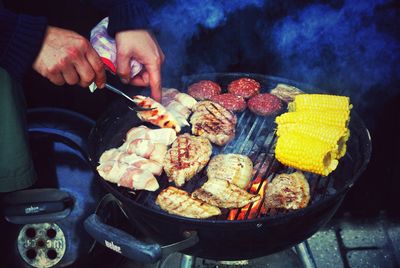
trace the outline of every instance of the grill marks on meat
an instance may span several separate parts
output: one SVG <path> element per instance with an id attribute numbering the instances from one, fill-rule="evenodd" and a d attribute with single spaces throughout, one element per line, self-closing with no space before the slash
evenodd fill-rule
<path id="1" fill-rule="evenodd" d="M 306 207 L 308 205 L 310 198 L 310 191 L 308 182 L 303 173 L 299 172 L 300 171 L 290 174 L 281 174 L 274 178 L 268 186 L 266 190 L 265 197 L 265 208 L 270 208 L 298 209 Z"/>
<path id="2" fill-rule="evenodd" d="M 243 207 L 248 204 L 256 201 L 260 199 L 260 196 L 251 194 L 226 180 L 216 179 L 208 179 L 208 181 L 200 188 L 196 190 L 192 193 L 192 197 L 203 201 L 207 203 L 218 207 L 227 208 L 239 208 Z"/>
<path id="3" fill-rule="evenodd" d="M 187 192 L 171 186 L 160 192 L 156 199 L 156 204 L 160 206 L 164 210 L 171 214 L 192 218 L 208 218 L 214 216 L 222 214 L 219 208 L 195 199 L 191 198 Z"/>
<path id="4" fill-rule="evenodd" d="M 216 103 L 209 101 L 202 101 L 195 106 L 194 111 L 190 120 L 192 124 L 192 134 L 205 137 L 215 144 L 220 145 L 224 145 L 234 138 L 235 134 L 235 129 L 237 121 L 236 116 L 222 106 Z"/>
<path id="5" fill-rule="evenodd" d="M 187 181 L 189 180 L 196 174 L 202 170 L 209 160 L 212 153 L 212 147 L 210 143 L 206 138 L 193 136 L 188 134 L 184 134 L 179 136 L 168 151 L 164 161 L 164 169 L 170 181 L 174 181 L 175 185 L 180 187 Z"/>
<path id="6" fill-rule="evenodd" d="M 167 111 L 165 107 L 151 98 L 143 96 L 138 95 L 133 97 L 134 102 L 141 107 L 146 108 L 154 108 L 153 110 L 145 111 L 141 111 L 137 112 L 138 117 L 143 121 L 146 121 L 151 123 L 162 128 L 172 128 L 178 133 L 180 132 L 181 128 L 178 121 L 176 119 L 171 113 Z"/>
<path id="7" fill-rule="evenodd" d="M 213 157 L 210 161 L 207 168 L 207 174 L 208 178 L 217 179 L 221 179 L 226 180 L 234 184 L 243 189 L 248 185 L 251 179 L 252 175 L 253 168 L 253 164 L 249 157 L 244 155 L 236 154 L 220 154 Z"/>

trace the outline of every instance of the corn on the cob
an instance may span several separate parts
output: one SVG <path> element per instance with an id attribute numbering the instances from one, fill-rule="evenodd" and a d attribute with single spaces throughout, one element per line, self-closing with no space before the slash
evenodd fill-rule
<path id="1" fill-rule="evenodd" d="M 337 167 L 338 161 L 333 156 L 332 147 L 328 144 L 320 140 L 307 136 L 296 133 L 287 133 L 278 138 L 275 150 L 276 159 L 285 165 L 305 171 L 307 171 L 326 176 Z"/>
<path id="2" fill-rule="evenodd" d="M 327 109 L 322 111 L 312 110 L 291 112 L 285 113 L 277 117 L 276 117 L 275 121 L 278 125 L 290 123 L 315 124 L 327 125 L 334 126 L 341 128 L 346 128 L 348 124 L 349 118 L 349 114 L 345 112 L 339 110 Z"/>
<path id="3" fill-rule="evenodd" d="M 290 123 L 288 124 L 282 124 L 278 125 L 277 132 L 277 137 L 282 136 L 288 133 L 296 133 L 316 139 L 323 141 L 330 145 L 333 150 L 333 158 L 340 158 L 345 155 L 346 149 L 345 144 L 349 137 L 349 131 L 347 128 L 343 128 L 332 126 L 316 124 L 295 124 Z"/>
<path id="4" fill-rule="evenodd" d="M 333 95 L 323 94 L 301 94 L 296 96 L 293 102 L 289 103 L 289 108 L 288 106 L 290 112 L 294 111 L 315 110 L 338 110 L 349 113 L 349 112 L 352 107 L 349 101 L 349 97 Z"/>

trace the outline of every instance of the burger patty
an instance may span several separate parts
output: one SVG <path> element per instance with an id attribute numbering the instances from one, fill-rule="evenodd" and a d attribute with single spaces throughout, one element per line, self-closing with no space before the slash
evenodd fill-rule
<path id="1" fill-rule="evenodd" d="M 248 106 L 250 110 L 254 113 L 258 115 L 265 116 L 272 115 L 280 111 L 282 107 L 282 103 L 281 100 L 277 97 L 271 94 L 267 93 L 262 93 L 264 94 L 259 94 L 251 98 L 248 102 Z"/>
<path id="2" fill-rule="evenodd" d="M 188 87 L 188 94 L 190 95 L 197 100 L 206 100 L 211 98 L 212 96 L 217 95 L 221 93 L 221 87 L 216 83 L 210 80 L 203 80 L 193 84 Z"/>
<path id="3" fill-rule="evenodd" d="M 245 110 L 247 106 L 246 102 L 242 96 L 231 94 L 233 93 L 223 93 L 225 94 L 215 95 L 210 98 L 210 100 L 217 103 L 221 105 L 228 110 L 232 112 L 241 112 Z"/>
<path id="4" fill-rule="evenodd" d="M 247 99 L 259 93 L 261 87 L 260 83 L 253 79 L 247 78 L 241 78 L 231 82 L 228 86 L 228 92 L 237 95 L 241 96 L 246 99 Z"/>

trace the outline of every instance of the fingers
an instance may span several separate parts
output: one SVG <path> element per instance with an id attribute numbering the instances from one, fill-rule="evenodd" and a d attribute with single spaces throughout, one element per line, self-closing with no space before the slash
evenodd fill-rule
<path id="1" fill-rule="evenodd" d="M 161 77 L 160 66 L 159 64 L 155 64 L 153 65 L 149 65 L 145 66 L 149 76 L 149 83 L 151 90 L 151 94 L 152 98 L 159 102 L 161 101 Z"/>
<path id="2" fill-rule="evenodd" d="M 57 72 L 59 73 L 53 73 L 48 75 L 47 78 L 54 84 L 60 86 L 65 84 L 65 81 L 63 75 L 62 76 L 61 72 Z"/>
<path id="3" fill-rule="evenodd" d="M 61 75 L 62 73 L 63 78 L 67 84 L 72 85 L 74 85 L 78 83 L 80 79 L 80 78 L 75 68 L 72 64 L 67 64 L 63 69 Z"/>
<path id="4" fill-rule="evenodd" d="M 92 48 L 90 48 L 86 55 L 86 59 L 87 59 L 95 74 L 94 82 L 95 82 L 98 88 L 103 88 L 105 84 L 106 80 L 106 77 L 104 65 L 102 61 L 96 51 Z"/>
<path id="5" fill-rule="evenodd" d="M 133 86 L 145 87 L 149 85 L 149 77 L 147 72 L 143 72 L 137 75 L 133 78 L 130 80 L 130 84 L 135 85 Z"/>
<path id="6" fill-rule="evenodd" d="M 117 72 L 122 82 L 126 84 L 129 83 L 130 79 L 130 71 L 131 73 L 130 60 L 131 58 L 124 53 L 117 53 Z"/>

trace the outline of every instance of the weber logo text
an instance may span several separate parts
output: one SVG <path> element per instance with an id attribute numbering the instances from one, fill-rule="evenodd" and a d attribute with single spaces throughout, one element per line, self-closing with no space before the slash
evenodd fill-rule
<path id="1" fill-rule="evenodd" d="M 25 209 L 25 214 L 31 214 L 38 213 L 40 211 L 39 207 L 35 206 L 36 207 L 31 206 L 26 208 Z"/>
<path id="2" fill-rule="evenodd" d="M 121 254 L 122 253 L 121 251 L 121 247 L 120 247 L 116 245 L 114 245 L 114 243 L 112 241 L 110 242 L 106 240 L 105 239 L 105 243 L 106 247 L 107 247 Z"/>

